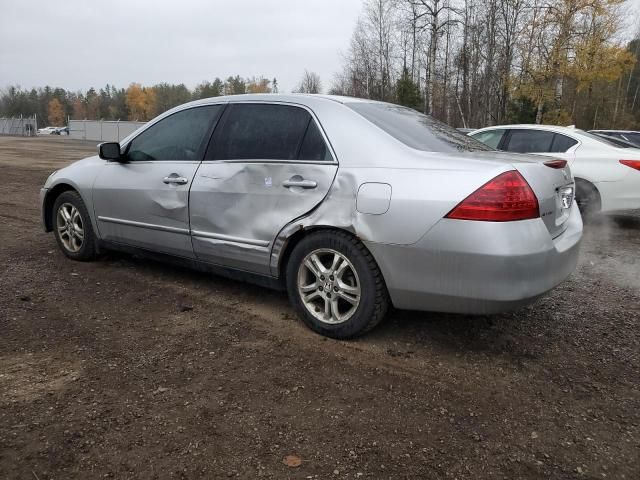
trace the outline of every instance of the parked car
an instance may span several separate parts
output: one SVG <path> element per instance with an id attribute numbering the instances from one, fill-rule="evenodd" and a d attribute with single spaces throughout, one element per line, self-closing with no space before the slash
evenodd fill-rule
<path id="1" fill-rule="evenodd" d="M 588 131 L 597 135 L 605 135 L 609 137 L 613 137 L 621 139 L 640 147 L 640 132 L 635 131 L 617 130 L 592 130 Z"/>
<path id="2" fill-rule="evenodd" d="M 40 135 L 47 135 L 54 134 L 58 127 L 49 126 L 47 127 L 41 128 L 37 130 L 37 134 Z"/>
<path id="3" fill-rule="evenodd" d="M 182 105 L 158 117 L 121 142 L 100 144 L 98 156 L 87 158 L 51 174 L 40 193 L 45 231 L 53 231 L 61 251 L 73 260 L 91 260 L 104 249 L 151 252 L 230 277 L 288 290 L 291 301 L 308 327 L 328 337 L 347 338 L 364 333 L 381 321 L 391 304 L 398 308 L 479 314 L 500 312 L 525 306 L 553 288 L 575 269 L 582 232 L 581 215 L 573 204 L 573 178 L 567 164 L 538 157 L 493 152 L 483 144 L 413 110 L 389 104 L 342 97 L 307 95 L 245 95 L 206 99 Z"/>
<path id="4" fill-rule="evenodd" d="M 67 127 L 58 127 L 60 128 L 56 128 L 54 132 L 52 132 L 52 134 L 65 136 L 69 135 L 69 128 Z"/>
<path id="5" fill-rule="evenodd" d="M 474 138 L 497 150 L 522 153 L 534 153 L 568 161 L 576 181 L 576 200 L 583 214 L 588 216 L 600 212 L 635 209 L 640 208 L 640 150 L 620 147 L 594 134 L 572 127 L 537 125 L 506 125 L 484 128 L 469 134 Z"/>

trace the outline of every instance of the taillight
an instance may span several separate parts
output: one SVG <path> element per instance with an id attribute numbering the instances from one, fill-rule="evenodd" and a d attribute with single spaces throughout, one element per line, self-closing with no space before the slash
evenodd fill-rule
<path id="1" fill-rule="evenodd" d="M 640 160 L 620 160 L 620 163 L 627 166 L 637 170 L 640 170 Z"/>
<path id="2" fill-rule="evenodd" d="M 452 219 L 500 222 L 513 221 L 537 218 L 540 216 L 538 200 L 530 186 L 519 172 L 513 170 L 501 174 L 490 181 L 471 194 L 451 211 L 446 217 Z"/>
<path id="3" fill-rule="evenodd" d="M 562 169 L 566 167 L 568 161 L 564 160 L 557 159 L 555 160 L 551 160 L 543 162 L 545 166 L 556 169 Z"/>

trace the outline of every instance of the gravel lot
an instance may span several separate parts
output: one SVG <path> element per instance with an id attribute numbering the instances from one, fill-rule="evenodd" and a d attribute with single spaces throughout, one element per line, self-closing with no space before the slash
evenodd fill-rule
<path id="1" fill-rule="evenodd" d="M 317 337 L 296 320 L 284 294 L 120 254 L 109 254 L 96 263 L 74 263 L 59 253 L 52 235 L 41 232 L 37 192 L 51 171 L 94 152 L 96 146 L 63 138 L 0 138 L 0 164 L 3 178 L 0 202 L 0 479 L 144 478 L 496 478 L 585 478 L 640 479 L 640 214 L 606 217 L 587 227 L 579 268 L 572 277 L 535 305 L 515 313 L 486 318 L 397 311 L 369 336 L 354 342 L 340 342 Z"/>

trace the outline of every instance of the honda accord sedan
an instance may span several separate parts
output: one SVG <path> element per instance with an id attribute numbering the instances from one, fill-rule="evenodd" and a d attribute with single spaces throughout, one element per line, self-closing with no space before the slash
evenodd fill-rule
<path id="1" fill-rule="evenodd" d="M 146 253 L 238 279 L 287 290 L 292 304 L 306 325 L 318 333 L 335 338 L 350 338 L 368 331 L 382 320 L 389 308 L 490 315 L 528 305 L 563 281 L 576 267 L 583 222 L 574 202 L 574 180 L 566 161 L 494 151 L 479 142 L 413 110 L 391 104 L 341 97 L 310 95 L 245 95 L 202 100 L 177 107 L 159 116 L 121 142 L 99 144 L 98 155 L 79 161 L 50 175 L 40 194 L 45 231 L 52 231 L 62 252 L 72 260 L 91 260 L 107 249 Z"/>

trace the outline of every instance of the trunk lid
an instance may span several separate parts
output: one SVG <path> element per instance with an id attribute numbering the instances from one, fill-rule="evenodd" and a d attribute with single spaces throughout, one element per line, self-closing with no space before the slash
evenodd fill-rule
<path id="1" fill-rule="evenodd" d="M 552 237 L 556 237 L 563 233 L 572 208 L 578 208 L 574 201 L 575 193 L 575 186 L 573 177 L 568 162 L 564 168 L 553 168 L 543 163 L 554 160 L 549 158 L 545 158 L 533 163 L 513 163 L 514 167 L 519 171 L 529 184 L 538 198 L 541 217 Z"/>

